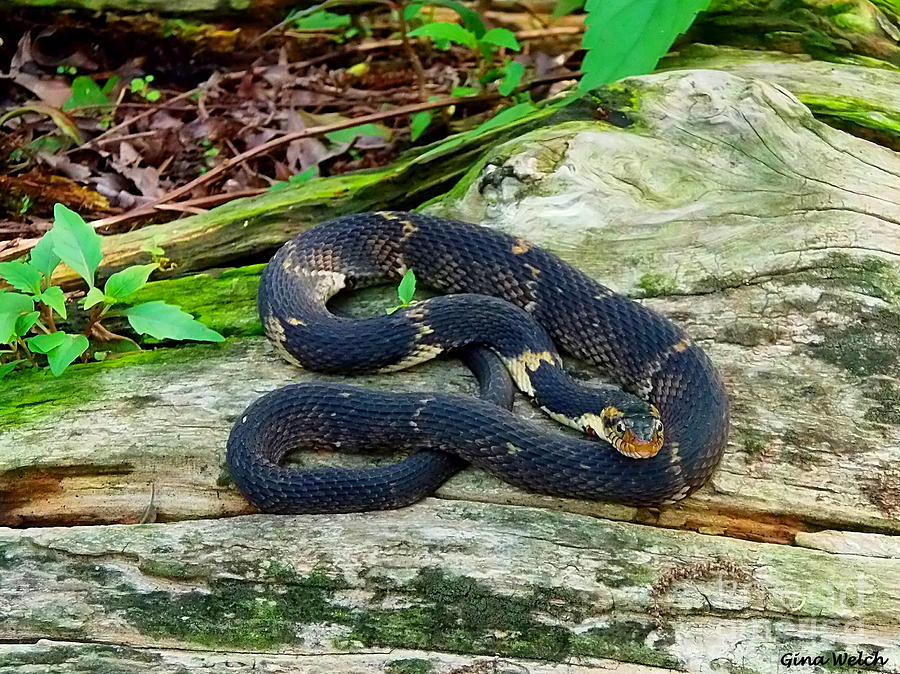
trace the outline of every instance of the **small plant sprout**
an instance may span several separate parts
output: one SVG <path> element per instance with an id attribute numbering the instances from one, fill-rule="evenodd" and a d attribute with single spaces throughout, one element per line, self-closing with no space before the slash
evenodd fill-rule
<path id="1" fill-rule="evenodd" d="M 416 279 L 413 270 L 409 269 L 405 273 L 400 282 L 397 288 L 400 304 L 385 310 L 388 315 L 392 314 L 398 310 L 409 306 L 412 302 L 416 287 Z"/>
<path id="2" fill-rule="evenodd" d="M 175 306 L 158 301 L 127 306 L 135 293 L 145 286 L 150 275 L 160 267 L 157 262 L 129 267 L 111 275 L 101 289 L 94 281 L 102 259 L 101 238 L 76 212 L 56 203 L 54 226 L 34 246 L 27 261 L 0 262 L 0 277 L 10 289 L 0 290 L 0 379 L 20 368 L 41 367 L 44 361 L 53 375 L 60 376 L 75 360 L 102 360 L 122 352 L 141 348 L 133 339 L 110 331 L 102 322 L 107 319 L 124 318 L 135 333 L 158 339 L 191 340 L 221 342 L 224 338 Z M 71 301 L 60 287 L 52 284 L 52 275 L 60 264 L 66 264 L 85 281 L 89 289 L 80 302 L 83 311 L 72 317 Z M 61 329 L 58 323 L 64 323 L 66 329 Z"/>

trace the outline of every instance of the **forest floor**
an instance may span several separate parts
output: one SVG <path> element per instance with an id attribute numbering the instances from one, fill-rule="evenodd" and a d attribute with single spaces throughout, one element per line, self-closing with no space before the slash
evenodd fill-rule
<path id="1" fill-rule="evenodd" d="M 459 19 L 454 9 L 432 6 L 403 14 L 384 5 L 345 15 L 326 11 L 256 24 L 229 22 L 207 23 L 142 15 L 122 16 L 31 10 L 10 17 L 0 29 L 0 169 L 0 254 L 8 257 L 50 228 L 54 203 L 65 203 L 109 234 L 197 213 L 230 200 L 322 176 L 384 166 L 413 145 L 425 144 L 480 124 L 504 106 L 548 97 L 575 83 L 580 62 L 581 17 L 517 11 L 485 11 L 475 15 L 485 28 L 515 39 L 484 54 L 466 46 L 400 37 L 422 21 L 453 23 Z"/>

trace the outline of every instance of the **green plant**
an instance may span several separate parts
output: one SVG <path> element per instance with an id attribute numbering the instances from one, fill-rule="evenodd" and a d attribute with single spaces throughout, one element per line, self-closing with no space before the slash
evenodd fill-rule
<path id="1" fill-rule="evenodd" d="M 129 267 L 111 275 L 101 289 L 95 285 L 95 275 L 102 259 L 99 235 L 76 212 L 56 203 L 54 226 L 36 244 L 27 261 L 0 262 L 0 276 L 13 290 L 0 290 L 0 345 L 0 379 L 17 368 L 39 366 L 39 356 L 45 359 L 52 373 L 57 377 L 77 359 L 93 355 L 97 360 L 106 358 L 110 351 L 127 351 L 141 348 L 133 340 L 109 331 L 102 322 L 105 318 L 124 317 L 136 333 L 158 339 L 192 340 L 220 342 L 225 338 L 174 306 L 158 301 L 117 308 L 116 305 L 126 302 L 147 283 L 149 276 L 159 267 L 157 263 Z M 69 303 L 62 289 L 50 283 L 52 274 L 61 263 L 65 263 L 87 283 L 89 289 L 79 304 L 86 313 L 85 328 L 78 334 L 58 329 L 57 319 L 69 320 Z"/>
<path id="2" fill-rule="evenodd" d="M 154 75 L 145 75 L 147 76 L 133 78 L 130 83 L 130 89 L 132 93 L 141 97 L 150 102 L 155 102 L 161 98 L 161 91 L 151 88 L 150 84 L 154 79 Z"/>
<path id="3" fill-rule="evenodd" d="M 104 84 L 102 88 L 92 79 L 86 76 L 79 76 L 74 78 L 71 85 L 72 94 L 62 105 L 63 110 L 70 110 L 82 107 L 112 105 L 110 94 L 118 82 L 119 77 L 113 74 Z"/>
<path id="4" fill-rule="evenodd" d="M 400 282 L 397 289 L 398 296 L 400 300 L 400 304 L 385 310 L 387 314 L 391 314 L 402 308 L 409 306 L 412 302 L 416 287 L 416 281 L 414 273 L 412 269 L 408 269 L 405 273 Z"/>
<path id="5" fill-rule="evenodd" d="M 710 0 L 644 0 L 640 2 L 633 0 L 587 0 L 584 6 L 587 13 L 585 21 L 587 28 L 582 42 L 587 54 L 582 64 L 583 74 L 579 89 L 586 91 L 623 77 L 651 72 L 659 59 L 666 53 L 676 38 L 690 26 L 697 14 L 709 5 Z M 576 8 L 576 3 L 570 2 L 564 8 Z"/>
<path id="6" fill-rule="evenodd" d="M 274 183 L 267 189 L 270 192 L 278 191 L 293 186 L 302 184 L 316 176 L 317 170 L 317 166 L 311 166 L 298 174 L 293 175 L 288 178 L 288 180 Z"/>
<path id="7" fill-rule="evenodd" d="M 463 45 L 473 49 L 478 61 L 476 84 L 485 85 L 493 81 L 500 81 L 498 89 L 503 96 L 509 95 L 519 84 L 524 74 L 524 66 L 508 58 L 500 65 L 495 64 L 496 56 L 501 48 L 519 52 L 521 48 L 513 32 L 504 28 L 487 29 L 478 13 L 454 0 L 430 0 L 429 2 L 410 4 L 404 8 L 404 17 L 406 21 L 411 21 L 419 16 L 421 10 L 424 5 L 444 6 L 454 10 L 460 15 L 463 25 L 447 22 L 427 22 L 407 32 L 408 37 L 429 37 L 439 49 L 446 50 L 451 43 Z"/>

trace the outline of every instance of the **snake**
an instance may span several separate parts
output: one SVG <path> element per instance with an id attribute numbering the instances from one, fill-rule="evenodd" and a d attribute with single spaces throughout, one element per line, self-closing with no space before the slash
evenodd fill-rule
<path id="1" fill-rule="evenodd" d="M 268 338 L 287 361 L 308 370 L 346 375 L 403 370 L 445 354 L 463 353 L 480 384 L 480 397 L 440 392 L 382 392 L 335 381 L 307 381 L 283 386 L 256 399 L 236 420 L 227 441 L 226 465 L 237 490 L 259 511 L 271 513 L 337 513 L 401 508 L 428 496 L 462 467 L 472 464 L 519 488 L 547 495 L 621 503 L 637 507 L 660 507 L 686 498 L 708 480 L 723 455 L 729 428 L 729 402 L 723 379 L 704 350 L 673 322 L 645 305 L 613 291 L 550 252 L 523 239 L 492 228 L 429 214 L 387 211 L 339 216 L 308 229 L 281 246 L 261 273 L 257 310 Z M 353 317 L 335 314 L 327 304 L 337 293 L 400 280 L 409 270 L 437 295 L 382 315 Z M 350 452 L 404 451 L 408 455 L 393 463 L 363 467 L 298 467 L 284 461 L 295 450 Z M 513 413 L 504 377 L 561 427 L 548 431 Z M 610 383 L 588 386 L 563 366 L 562 353 L 597 367 Z"/>

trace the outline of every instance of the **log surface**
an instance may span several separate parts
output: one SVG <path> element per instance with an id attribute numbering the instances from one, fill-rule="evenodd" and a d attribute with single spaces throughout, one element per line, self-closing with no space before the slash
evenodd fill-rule
<path id="1" fill-rule="evenodd" d="M 527 494 L 473 469 L 465 471 L 425 502 L 401 511 L 345 516 L 275 517 L 252 515 L 221 470 L 229 425 L 252 399 L 284 383 L 316 377 L 283 363 L 260 335 L 253 304 L 259 266 L 156 282 L 141 299 L 170 299 L 230 336 L 223 345 L 164 348 L 104 363 L 76 366 L 62 379 L 27 372 L 11 378 L 0 395 L 0 523 L 7 525 L 97 524 L 155 519 L 166 524 L 0 530 L 0 672 L 81 671 L 204 671 L 563 672 L 777 672 L 784 654 L 881 653 L 874 671 L 898 672 L 900 633 L 900 463 L 900 157 L 886 148 L 833 129 L 782 87 L 707 69 L 633 78 L 600 91 L 567 121 L 530 131 L 487 152 L 452 191 L 426 210 L 486 224 L 545 246 L 609 286 L 655 308 L 686 327 L 722 369 L 733 401 L 734 429 L 723 464 L 706 487 L 683 503 L 659 511 Z M 458 364 L 442 360 L 403 374 L 354 380 L 361 385 L 395 389 L 474 391 L 472 379 Z M 393 302 L 372 291 L 341 310 L 377 312 Z M 521 399 L 516 411 L 542 425 L 553 425 Z M 573 361 L 575 375 L 596 382 L 599 373 Z M 334 456 L 302 455 L 302 466 L 332 461 Z"/>

